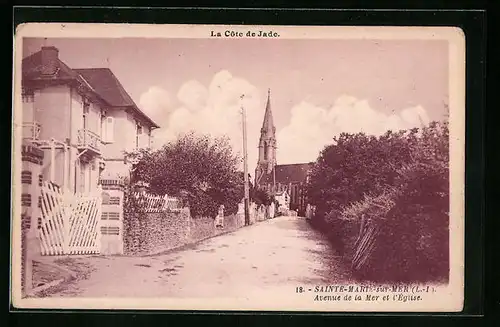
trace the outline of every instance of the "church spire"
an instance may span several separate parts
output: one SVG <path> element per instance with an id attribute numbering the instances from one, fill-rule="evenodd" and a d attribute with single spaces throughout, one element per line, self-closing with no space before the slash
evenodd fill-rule
<path id="1" fill-rule="evenodd" d="M 261 132 L 263 134 L 272 135 L 275 133 L 275 129 L 272 115 L 270 99 L 270 89 L 268 89 L 268 96 L 267 101 L 264 118 L 262 127 Z"/>
<path id="2" fill-rule="evenodd" d="M 268 89 L 268 95 L 263 122 L 260 135 L 259 146 L 259 153 L 256 171 L 256 185 L 258 185 L 262 177 L 267 174 L 274 173 L 274 167 L 276 164 L 276 143 L 275 128 L 273 120 L 270 99 L 270 89 Z"/>

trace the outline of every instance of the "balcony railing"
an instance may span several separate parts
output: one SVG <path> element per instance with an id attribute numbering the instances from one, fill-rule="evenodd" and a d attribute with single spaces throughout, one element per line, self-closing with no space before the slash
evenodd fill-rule
<path id="1" fill-rule="evenodd" d="M 41 129 L 41 125 L 37 122 L 24 122 L 22 125 L 23 139 L 36 140 L 38 140 L 40 135 Z"/>
<path id="2" fill-rule="evenodd" d="M 101 149 L 101 138 L 95 133 L 89 130 L 85 129 L 80 129 L 79 131 L 78 129 L 77 140 L 77 144 L 79 148 L 92 150 L 97 153 L 100 153 Z"/>

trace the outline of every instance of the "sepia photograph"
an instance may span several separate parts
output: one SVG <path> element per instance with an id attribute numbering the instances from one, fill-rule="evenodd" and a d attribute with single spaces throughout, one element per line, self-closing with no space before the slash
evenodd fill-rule
<path id="1" fill-rule="evenodd" d="M 465 40 L 460 29 L 444 27 L 340 27 L 92 24 L 21 24 L 16 31 L 14 55 L 13 126 L 12 243 L 11 294 L 15 308 L 308 311 L 461 311 L 463 306 L 464 242 Z"/>

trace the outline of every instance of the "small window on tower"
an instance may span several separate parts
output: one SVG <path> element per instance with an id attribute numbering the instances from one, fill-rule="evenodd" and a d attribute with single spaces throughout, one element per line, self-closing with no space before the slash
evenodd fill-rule
<path id="1" fill-rule="evenodd" d="M 268 158 L 268 146 L 267 142 L 264 142 L 264 160 L 267 160 Z"/>

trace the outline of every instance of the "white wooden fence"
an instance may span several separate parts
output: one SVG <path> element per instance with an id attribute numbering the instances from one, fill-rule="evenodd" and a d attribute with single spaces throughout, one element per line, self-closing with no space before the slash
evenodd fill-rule
<path id="1" fill-rule="evenodd" d="M 181 201 L 177 198 L 168 196 L 168 195 L 164 196 L 154 195 L 143 192 L 135 192 L 134 195 L 141 209 L 145 212 L 161 212 L 166 210 L 170 210 L 174 211 L 182 209 Z"/>
<path id="2" fill-rule="evenodd" d="M 50 182 L 43 182 L 41 189 L 41 198 L 40 204 L 42 216 L 39 228 L 39 236 L 42 255 L 81 254 L 92 254 L 99 253 L 100 247 L 100 237 L 99 228 L 101 212 L 101 194 L 102 190 L 100 188 L 91 193 L 81 194 L 74 194 L 70 192 L 64 192 L 56 185 Z"/>
<path id="3" fill-rule="evenodd" d="M 362 269 L 368 262 L 370 257 L 374 251 L 381 231 L 380 226 L 372 222 L 367 221 L 362 228 L 359 236 L 355 243 L 355 252 L 351 264 L 353 269 L 358 270 Z"/>

